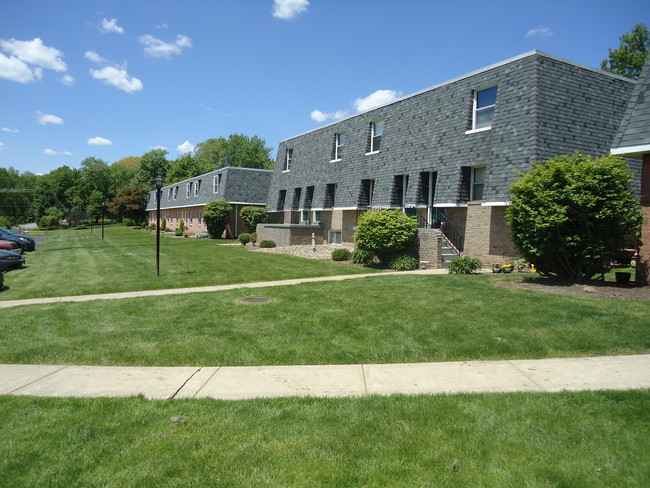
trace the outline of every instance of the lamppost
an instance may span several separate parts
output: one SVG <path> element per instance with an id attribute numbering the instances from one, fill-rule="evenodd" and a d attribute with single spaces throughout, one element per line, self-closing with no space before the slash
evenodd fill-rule
<path id="1" fill-rule="evenodd" d="M 159 276 L 160 262 L 160 211 L 161 189 L 163 185 L 163 178 L 159 175 L 155 178 L 156 194 L 156 206 L 157 204 L 156 221 L 156 266 L 157 276 Z"/>
<path id="2" fill-rule="evenodd" d="M 101 218 L 102 240 L 104 240 L 104 214 L 106 207 L 106 206 L 105 202 L 102 202 L 101 205 Z"/>

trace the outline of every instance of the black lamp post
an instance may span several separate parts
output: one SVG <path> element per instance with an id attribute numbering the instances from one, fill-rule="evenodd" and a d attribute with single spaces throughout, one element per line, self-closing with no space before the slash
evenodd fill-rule
<path id="1" fill-rule="evenodd" d="M 101 204 L 101 216 L 102 240 L 104 240 L 104 212 L 105 214 L 106 205 L 103 201 Z"/>
<path id="2" fill-rule="evenodd" d="M 156 219 L 156 266 L 157 276 L 159 276 L 160 262 L 160 211 L 161 189 L 163 185 L 163 179 L 160 175 L 155 178 L 156 192 L 156 202 L 157 208 Z"/>

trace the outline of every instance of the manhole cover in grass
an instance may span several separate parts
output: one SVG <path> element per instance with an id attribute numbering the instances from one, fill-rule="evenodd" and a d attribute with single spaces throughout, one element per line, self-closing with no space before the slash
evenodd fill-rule
<path id="1" fill-rule="evenodd" d="M 241 298 L 240 301 L 246 303 L 261 303 L 271 301 L 272 299 L 268 297 L 244 297 L 246 298 Z"/>

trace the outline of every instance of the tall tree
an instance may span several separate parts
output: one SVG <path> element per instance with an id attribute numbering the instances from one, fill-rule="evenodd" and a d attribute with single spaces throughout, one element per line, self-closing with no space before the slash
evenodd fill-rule
<path id="1" fill-rule="evenodd" d="M 158 175 L 166 179 L 170 164 L 167 158 L 168 151 L 164 149 L 155 149 L 146 153 L 141 157 L 138 178 L 138 186 L 149 189 L 155 188 L 154 180 Z"/>
<path id="2" fill-rule="evenodd" d="M 607 71 L 634 79 L 638 79 L 649 52 L 650 50 L 650 33 L 645 23 L 639 23 L 634 26 L 631 32 L 623 34 L 620 38 L 621 42 L 619 48 L 614 50 L 609 49 L 609 58 L 602 61 L 601 68 Z"/>
<path id="3" fill-rule="evenodd" d="M 80 171 L 76 169 L 72 169 L 67 166 L 62 166 L 42 176 L 38 179 L 33 191 L 33 199 L 30 210 L 30 216 L 35 220 L 41 217 L 47 208 L 52 207 L 56 207 L 62 209 L 71 208 L 73 205 L 73 199 L 77 193 L 76 190 L 80 177 Z"/>
<path id="4" fill-rule="evenodd" d="M 195 157 L 201 166 L 208 166 L 210 170 L 228 166 L 253 168 L 262 169 L 271 169 L 275 163 L 270 156 L 272 148 L 266 146 L 265 140 L 255 136 L 250 137 L 242 134 L 232 134 L 226 139 L 222 137 L 209 139 L 197 145 L 195 149 Z"/>
<path id="5" fill-rule="evenodd" d="M 184 153 L 175 160 L 170 163 L 165 182 L 165 184 L 170 184 L 204 174 L 212 170 L 212 166 L 210 165 L 204 160 L 199 161 L 197 158 L 193 157 L 191 153 Z"/>

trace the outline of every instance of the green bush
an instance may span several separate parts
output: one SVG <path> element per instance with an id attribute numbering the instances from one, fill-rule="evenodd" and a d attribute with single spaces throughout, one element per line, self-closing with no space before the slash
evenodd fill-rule
<path id="1" fill-rule="evenodd" d="M 482 268 L 482 264 L 480 260 L 466 256 L 462 256 L 454 259 L 450 262 L 448 267 L 449 273 L 462 274 L 472 274 L 481 269 Z"/>
<path id="2" fill-rule="evenodd" d="M 0 227 L 5 227 L 3 228 L 10 229 L 12 226 L 12 222 L 10 217 L 8 216 L 0 216 Z"/>
<path id="3" fill-rule="evenodd" d="M 185 230 L 185 226 L 184 219 L 181 218 L 179 221 L 179 225 L 177 229 L 177 231 L 180 230 L 180 235 L 182 235 L 183 234 Z M 163 228 L 164 230 L 164 225 Z M 179 235 L 178 233 L 177 235 Z"/>
<path id="4" fill-rule="evenodd" d="M 155 231 L 156 229 L 156 223 L 150 223 L 148 227 L 151 231 Z"/>
<path id="5" fill-rule="evenodd" d="M 259 247 L 262 248 L 274 248 L 277 246 L 276 245 L 275 241 L 269 240 L 264 240 L 260 242 Z"/>
<path id="6" fill-rule="evenodd" d="M 89 228 L 87 225 L 78 225 L 74 227 L 74 230 L 85 230 Z"/>
<path id="7" fill-rule="evenodd" d="M 243 245 L 244 245 L 248 244 L 251 240 L 251 235 L 248 233 L 241 233 L 238 237 L 239 242 Z"/>
<path id="8" fill-rule="evenodd" d="M 373 252 L 362 249 L 356 249 L 352 254 L 351 259 L 354 264 L 372 264 L 375 260 L 375 255 Z"/>
<path id="9" fill-rule="evenodd" d="M 352 253 L 352 252 L 347 249 L 343 248 L 339 249 L 337 249 L 332 252 L 332 257 L 333 261 L 347 261 L 351 259 Z"/>
<path id="10" fill-rule="evenodd" d="M 383 210 L 375 212 L 366 212 L 360 216 L 354 237 L 358 248 L 373 252 L 378 258 L 382 264 L 388 264 L 393 257 L 400 254 L 414 242 L 417 234 L 417 223 L 415 219 L 407 216 L 399 210 Z"/>
<path id="11" fill-rule="evenodd" d="M 166 231 L 167 228 L 166 223 L 166 218 L 164 217 L 162 217 L 161 222 L 161 229 L 163 232 Z"/>
<path id="12" fill-rule="evenodd" d="M 407 254 L 403 254 L 398 256 L 391 260 L 389 264 L 389 268 L 394 269 L 400 271 L 409 271 L 418 269 L 419 265 L 419 259 Z"/>
<path id="13" fill-rule="evenodd" d="M 183 236 L 183 231 L 180 227 L 175 230 L 175 236 Z"/>
<path id="14" fill-rule="evenodd" d="M 59 226 L 61 220 L 64 216 L 64 212 L 55 207 L 51 207 L 46 210 L 44 215 L 38 220 L 38 225 L 40 228 L 55 227 Z"/>
<path id="15" fill-rule="evenodd" d="M 542 163 L 534 163 L 529 172 L 523 175 L 509 188 L 512 196 L 507 212 L 514 243 L 528 262 L 534 264 L 540 274 L 574 280 L 587 280 L 600 272 L 606 259 L 622 247 L 636 247 L 642 219 L 640 204 L 631 187 L 633 176 L 625 161 L 615 156 L 593 157 L 577 153 L 572 156 L 559 156 Z"/>
<path id="16" fill-rule="evenodd" d="M 240 216 L 250 232 L 255 232 L 257 224 L 269 222 L 269 218 L 266 212 L 265 208 L 261 207 L 249 206 L 244 206 L 240 212 Z"/>
<path id="17" fill-rule="evenodd" d="M 251 236 L 250 239 L 251 239 L 250 242 L 251 242 L 253 246 L 255 246 L 257 239 L 257 234 L 254 232 L 249 235 Z"/>
<path id="18" fill-rule="evenodd" d="M 214 201 L 207 204 L 204 211 L 203 218 L 206 224 L 207 230 L 210 234 L 212 238 L 221 238 L 228 224 L 232 211 L 232 207 L 224 200 L 217 201 Z"/>

